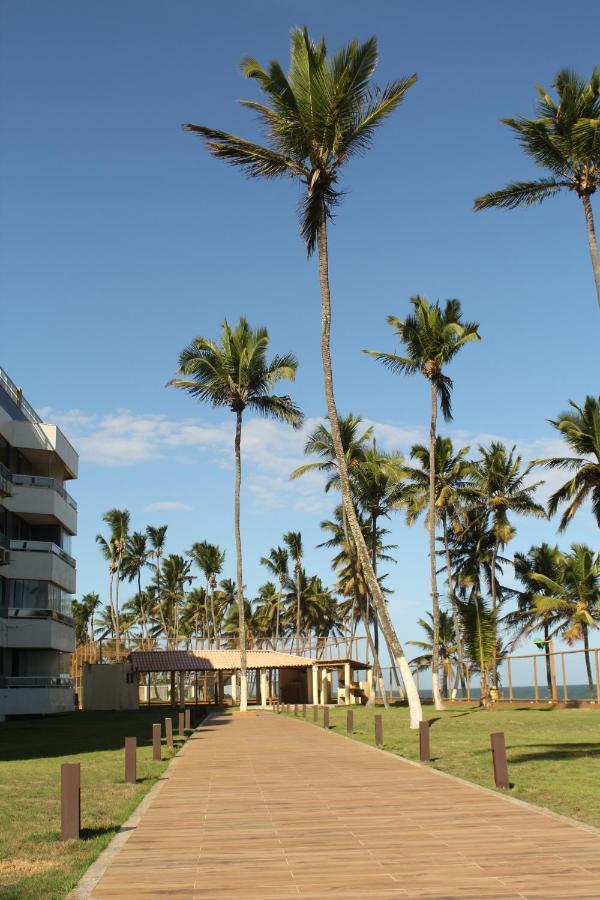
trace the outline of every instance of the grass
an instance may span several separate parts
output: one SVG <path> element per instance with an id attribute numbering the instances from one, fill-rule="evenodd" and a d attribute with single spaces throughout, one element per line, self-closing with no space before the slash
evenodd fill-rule
<path id="1" fill-rule="evenodd" d="M 56 900 L 65 896 L 156 782 L 183 741 L 174 735 L 175 751 L 168 751 L 163 741 L 162 761 L 152 761 L 151 725 L 171 714 L 177 731 L 177 716 L 169 710 L 142 710 L 121 712 L 84 712 L 36 720 L 14 721 L 0 724 L 0 898 Z M 63 762 L 81 762 L 81 815 L 82 837 L 80 841 L 60 842 L 60 767 Z M 137 784 L 124 783 L 124 736 L 137 736 Z"/>
<path id="2" fill-rule="evenodd" d="M 455 708 L 439 713 L 431 707 L 425 707 L 424 714 L 430 722 L 431 767 L 495 790 L 490 747 L 490 732 L 501 731 L 505 733 L 511 790 L 510 795 L 600 828 L 600 782 L 597 775 L 600 758 L 600 711 L 586 709 L 535 709 L 528 707 L 487 711 L 477 707 Z M 412 760 L 419 759 L 419 733 L 409 729 L 407 708 L 393 707 L 388 710 L 355 706 L 353 739 L 374 745 L 374 713 L 382 714 L 384 749 Z M 330 708 L 330 729 L 345 735 L 347 707 Z M 312 725 L 312 709 L 307 706 L 307 721 Z M 319 709 L 319 721 L 322 726 L 323 714 Z"/>

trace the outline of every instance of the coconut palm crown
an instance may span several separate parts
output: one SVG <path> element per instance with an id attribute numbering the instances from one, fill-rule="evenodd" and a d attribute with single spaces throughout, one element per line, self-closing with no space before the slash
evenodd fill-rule
<path id="1" fill-rule="evenodd" d="M 213 156 L 241 168 L 251 177 L 268 178 L 287 176 L 299 179 L 306 189 L 301 211 L 301 232 L 310 255 L 316 247 L 323 203 L 327 218 L 339 200 L 338 180 L 340 169 L 350 158 L 367 149 L 372 142 L 375 130 L 400 104 L 406 92 L 417 81 L 414 74 L 391 82 L 382 88 L 373 86 L 371 80 L 378 63 L 377 41 L 374 36 L 361 44 L 355 39 L 333 55 L 328 55 L 324 39 L 314 42 L 305 28 L 293 28 L 291 35 L 290 64 L 287 76 L 278 61 L 271 61 L 265 69 L 251 56 L 244 57 L 240 67 L 243 75 L 256 81 L 266 100 L 265 104 L 242 98 L 241 104 L 257 113 L 265 132 L 266 144 L 260 144 L 201 125 L 186 123 L 184 129 L 206 138 L 206 147 Z"/>
<path id="2" fill-rule="evenodd" d="M 534 205 L 565 190 L 575 192 L 583 204 L 598 300 L 600 305 L 600 266 L 593 214 L 590 199 L 600 185 L 600 73 L 595 67 L 588 83 L 574 72 L 566 69 L 559 71 L 553 86 L 558 96 L 556 103 L 543 87 L 538 86 L 537 118 L 531 119 L 521 116 L 501 120 L 513 130 L 526 154 L 539 166 L 549 171 L 550 175 L 536 180 L 512 182 L 502 189 L 478 197 L 475 201 L 475 211 L 495 207 L 511 209 L 523 205 Z"/>
<path id="3" fill-rule="evenodd" d="M 564 531 L 577 512 L 587 500 L 591 499 L 593 513 L 600 528 L 600 396 L 596 398 L 588 395 L 581 406 L 570 400 L 571 410 L 561 413 L 558 418 L 550 422 L 562 435 L 569 446 L 578 456 L 539 459 L 535 462 L 550 468 L 570 470 L 575 474 L 551 495 L 548 506 L 549 514 L 553 515 L 559 507 L 567 504 L 560 521 L 559 530 Z"/>

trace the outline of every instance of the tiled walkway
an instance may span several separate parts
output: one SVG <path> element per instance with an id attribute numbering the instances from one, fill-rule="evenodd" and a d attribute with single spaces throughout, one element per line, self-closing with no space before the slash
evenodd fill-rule
<path id="1" fill-rule="evenodd" d="M 118 852 L 91 895 L 96 900 L 112 898 L 203 898 L 209 900 L 267 900 L 296 897 L 323 900 L 330 898 L 482 898 L 600 898 L 600 835 L 394 758 L 355 742 L 330 735 L 312 724 L 266 713 L 215 717 L 193 735 L 124 846 Z"/>

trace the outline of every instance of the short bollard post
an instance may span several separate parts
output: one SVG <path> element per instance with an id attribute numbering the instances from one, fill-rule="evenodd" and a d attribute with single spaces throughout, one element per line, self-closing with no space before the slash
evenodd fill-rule
<path id="1" fill-rule="evenodd" d="M 353 711 L 349 710 L 348 712 L 347 710 L 347 733 L 352 735 L 353 731 Z"/>
<path id="2" fill-rule="evenodd" d="M 161 723 L 155 723 L 152 727 L 153 761 L 161 761 Z"/>
<path id="3" fill-rule="evenodd" d="M 185 713 L 185 729 L 187 730 L 191 730 L 191 710 L 186 708 Z"/>
<path id="4" fill-rule="evenodd" d="M 298 715 L 298 705 L 296 702 L 294 705 L 294 716 L 297 717 Z"/>
<path id="5" fill-rule="evenodd" d="M 314 705 L 313 706 L 313 721 L 318 721 L 318 706 Z"/>
<path id="6" fill-rule="evenodd" d="M 185 733 L 185 715 L 183 711 L 178 714 L 178 733 L 179 737 L 184 737 Z"/>
<path id="7" fill-rule="evenodd" d="M 172 718 L 165 718 L 165 730 L 166 744 L 168 748 L 173 749 L 173 739 Z"/>
<path id="8" fill-rule="evenodd" d="M 302 714 L 303 718 L 306 718 L 306 704 L 302 704 Z"/>
<path id="9" fill-rule="evenodd" d="M 423 719 L 419 724 L 419 736 L 420 758 L 420 762 L 430 762 L 430 741 L 429 722 Z"/>
<path id="10" fill-rule="evenodd" d="M 66 763 L 61 765 L 61 840 L 78 840 L 80 836 L 80 763 Z"/>
<path id="11" fill-rule="evenodd" d="M 377 747 L 383 747 L 383 727 L 382 716 L 378 714 L 374 716 L 375 736 L 375 742 Z"/>
<path id="12" fill-rule="evenodd" d="M 491 745 L 495 783 L 497 787 L 504 789 L 510 789 L 504 732 L 491 733 Z"/>
<path id="13" fill-rule="evenodd" d="M 327 729 L 329 729 L 329 707 L 325 705 L 323 712 L 323 727 Z"/>
<path id="14" fill-rule="evenodd" d="M 136 783 L 136 756 L 137 742 L 136 737 L 125 737 L 125 783 Z"/>

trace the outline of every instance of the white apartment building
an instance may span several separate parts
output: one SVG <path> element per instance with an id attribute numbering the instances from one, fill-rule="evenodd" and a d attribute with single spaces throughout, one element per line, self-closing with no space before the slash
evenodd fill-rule
<path id="1" fill-rule="evenodd" d="M 74 709 L 74 693 L 69 674 L 70 655 L 75 645 L 74 623 L 71 615 L 72 599 L 76 585 L 76 565 L 71 553 L 71 539 L 77 529 L 77 505 L 65 488 L 65 482 L 78 477 L 78 455 L 57 426 L 44 423 L 5 372 L 0 367 L 0 717 L 59 713 Z"/>

